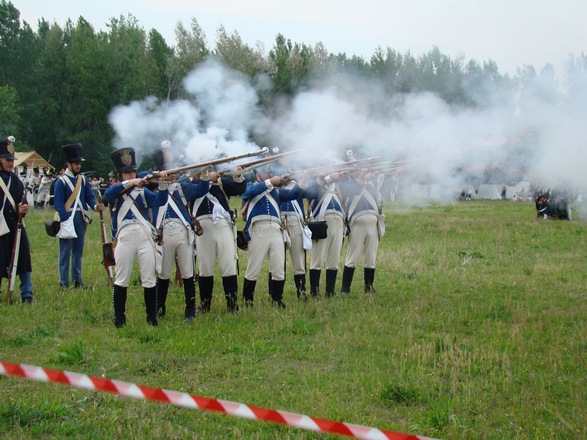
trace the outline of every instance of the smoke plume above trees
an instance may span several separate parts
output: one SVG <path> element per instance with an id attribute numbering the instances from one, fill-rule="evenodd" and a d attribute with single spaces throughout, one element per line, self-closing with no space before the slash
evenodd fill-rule
<path id="1" fill-rule="evenodd" d="M 551 85 L 529 80 L 519 85 L 519 94 L 513 99 L 510 92 L 495 87 L 482 105 L 451 105 L 432 92 L 389 93 L 380 81 L 358 74 L 331 75 L 323 71 L 313 76 L 308 86 L 292 96 L 274 101 L 270 108 L 260 105 L 263 93 L 268 87 L 268 78 L 261 75 L 253 80 L 239 72 L 231 69 L 215 58 L 209 57 L 185 77 L 182 83 L 188 98 L 162 102 L 152 97 L 114 108 L 108 118 L 115 132 L 114 147 L 134 146 L 142 157 L 154 151 L 165 138 L 171 140 L 176 157 L 184 156 L 184 163 L 195 163 L 222 156 L 235 155 L 265 147 L 279 147 L 281 151 L 302 150 L 284 163 L 289 169 L 296 170 L 342 161 L 347 150 L 352 149 L 358 157 L 380 157 L 381 161 L 395 161 L 403 165 L 402 180 L 438 185 L 451 194 L 470 183 L 471 176 L 487 176 L 487 170 L 499 169 L 504 178 L 511 178 L 511 170 L 522 170 L 518 178 L 553 185 L 562 183 L 586 189 L 587 181 L 582 167 L 587 161 L 584 145 L 587 133 L 584 122 L 587 112 L 585 101 L 569 97 L 564 103 L 554 99 Z M 472 97 L 479 91 L 477 85 L 465 91 Z"/>

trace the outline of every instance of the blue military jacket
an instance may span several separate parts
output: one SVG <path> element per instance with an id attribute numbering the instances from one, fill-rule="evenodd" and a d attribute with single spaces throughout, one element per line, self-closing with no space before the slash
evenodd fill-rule
<path id="1" fill-rule="evenodd" d="M 59 215 L 60 221 L 65 221 L 70 217 L 71 213 L 65 210 L 65 205 L 75 187 L 78 177 L 73 175 L 69 169 L 55 181 L 54 194 L 54 206 Z M 96 201 L 91 189 L 90 184 L 86 177 L 81 174 L 83 180 L 80 188 L 79 205 L 82 213 L 87 213 L 89 207 L 95 210 Z M 70 185 L 63 180 L 69 181 L 72 184 Z"/>
<path id="2" fill-rule="evenodd" d="M 246 223 L 245 227 L 247 240 L 250 240 L 249 232 L 250 227 L 255 221 L 262 220 L 269 220 L 281 223 L 281 212 L 280 207 L 281 203 L 290 200 L 294 200 L 302 194 L 302 190 L 297 186 L 290 190 L 282 188 L 276 188 L 272 186 L 268 180 L 267 181 L 247 184 L 247 189 L 242 196 L 242 200 L 244 204 L 248 203 Z"/>

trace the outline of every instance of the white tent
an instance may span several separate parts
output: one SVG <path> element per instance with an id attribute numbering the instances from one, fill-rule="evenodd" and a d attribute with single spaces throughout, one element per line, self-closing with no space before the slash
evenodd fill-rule
<path id="1" fill-rule="evenodd" d="M 46 168 L 54 169 L 54 167 L 41 156 L 34 151 L 27 152 L 15 152 L 14 154 L 16 158 L 15 163 L 15 168 L 22 165 L 28 168 L 36 168 L 34 169 L 43 168 L 48 169 Z"/>
<path id="2" fill-rule="evenodd" d="M 531 188 L 530 182 L 524 181 L 520 181 L 519 183 L 513 186 L 506 186 L 507 191 L 506 196 L 508 199 L 512 199 L 515 196 L 524 196 L 528 197 L 530 193 L 530 186 Z"/>

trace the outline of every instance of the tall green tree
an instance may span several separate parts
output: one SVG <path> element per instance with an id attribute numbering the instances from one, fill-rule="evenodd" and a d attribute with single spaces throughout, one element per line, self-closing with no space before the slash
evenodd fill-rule
<path id="1" fill-rule="evenodd" d="M 150 63 L 154 71 L 154 83 L 150 92 L 152 94 L 162 99 L 167 97 L 169 93 L 170 82 L 168 76 L 168 65 L 173 55 L 173 49 L 169 47 L 161 34 L 156 29 L 150 29 L 148 37 L 148 42 L 147 55 L 150 59 Z"/>
<path id="2" fill-rule="evenodd" d="M 462 85 L 462 69 L 463 59 L 459 58 L 453 61 L 448 55 L 442 53 L 435 45 L 433 49 L 419 58 L 418 63 L 420 78 L 420 84 L 421 90 L 429 91 L 435 93 L 448 103 L 457 104 L 464 104 L 467 100 Z"/>
<path id="3" fill-rule="evenodd" d="M 41 48 L 37 61 L 36 76 L 37 80 L 35 105 L 27 116 L 27 120 L 33 132 L 35 150 L 45 157 L 58 158 L 59 154 L 55 154 L 60 143 L 69 137 L 69 132 L 64 131 L 64 111 L 68 104 L 70 87 L 66 86 L 71 82 L 66 64 L 68 47 L 64 30 L 55 23 L 50 26 L 46 21 L 42 20 L 39 26 L 38 36 Z"/>
<path id="4" fill-rule="evenodd" d="M 557 91 L 557 84 L 554 69 L 552 65 L 548 64 L 538 73 L 533 65 L 523 65 L 523 67 L 517 69 L 515 80 L 517 88 L 516 91 L 519 96 L 518 103 L 518 107 L 521 115 L 530 117 L 538 111 L 542 114 L 546 111 L 551 111 L 556 108 L 560 101 L 560 97 Z"/>
<path id="5" fill-rule="evenodd" d="M 260 73 L 266 73 L 268 67 L 263 55 L 258 49 L 254 49 L 243 42 L 240 36 L 236 31 L 231 34 L 226 33 L 224 26 L 220 26 L 217 31 L 217 39 L 214 53 L 228 66 L 245 74 L 254 79 Z"/>
<path id="6" fill-rule="evenodd" d="M 305 86 L 309 75 L 312 62 L 312 53 L 311 48 L 305 45 L 293 44 L 290 40 L 285 38 L 282 34 L 278 34 L 274 46 L 269 53 L 272 64 L 269 73 L 273 81 L 274 89 L 274 93 L 278 95 L 286 95 L 291 96 L 298 89 Z"/>
<path id="7" fill-rule="evenodd" d="M 110 94 L 105 97 L 109 99 L 108 105 L 125 104 L 133 100 L 140 100 L 157 90 L 160 78 L 155 59 L 149 55 L 148 50 L 146 33 L 134 16 L 112 18 L 107 26 L 109 30 L 107 34 L 99 34 L 100 45 L 107 57 L 108 62 L 103 72 L 107 77 Z"/>
<path id="8" fill-rule="evenodd" d="M 187 75 L 192 70 L 210 54 L 205 34 L 196 19 L 192 17 L 190 29 L 186 29 L 181 21 L 178 23 L 175 30 L 176 40 L 176 45 L 174 49 L 174 55 L 170 60 L 168 64 L 169 92 L 168 99 L 173 99 L 178 97 L 185 98 L 187 97 L 182 87 L 182 81 Z"/>
<path id="9" fill-rule="evenodd" d="M 13 135 L 16 133 L 20 118 L 16 89 L 10 86 L 5 85 L 0 87 L 0 138 L 4 138 L 8 136 Z"/>
<path id="10" fill-rule="evenodd" d="M 65 87 L 68 101 L 64 106 L 63 137 L 59 144 L 74 142 L 81 142 L 84 146 L 84 156 L 87 161 L 85 165 L 85 169 L 97 169 L 99 164 L 97 157 L 100 150 L 106 148 L 110 149 L 110 141 L 112 137 L 112 132 L 106 118 L 114 100 L 113 95 L 117 92 L 110 89 L 111 72 L 109 66 L 111 54 L 107 51 L 107 39 L 104 34 L 97 34 L 89 22 L 80 16 L 76 25 L 71 31 L 71 38 L 66 60 L 69 80 Z"/>
<path id="11" fill-rule="evenodd" d="M 30 69 L 31 57 L 30 49 L 31 43 L 34 38 L 33 31 L 27 23 L 21 23 L 20 18 L 20 13 L 12 3 L 2 0 L 0 3 L 0 58 L 2 61 L 2 69 L 0 69 L 0 84 L 8 85 L 19 87 L 23 84 L 24 73 Z"/>
<path id="12" fill-rule="evenodd" d="M 11 2 L 0 1 L 0 59 L 2 63 L 2 69 L 0 69 L 0 85 L 13 86 L 17 93 L 21 110 L 21 115 L 26 115 L 34 109 L 34 102 L 36 98 L 35 60 L 38 54 L 38 46 L 36 36 L 27 22 L 21 22 L 20 13 Z M 19 124 L 14 135 L 20 139 L 20 145 L 31 145 L 32 131 L 25 118 L 20 118 Z"/>
<path id="13" fill-rule="evenodd" d="M 587 55 L 583 52 L 580 56 L 570 55 L 566 65 L 566 74 L 567 102 L 571 109 L 578 109 L 579 108 L 585 111 L 585 103 L 587 103 Z"/>
<path id="14" fill-rule="evenodd" d="M 379 46 L 371 57 L 370 66 L 372 75 L 380 79 L 384 86 L 386 91 L 391 94 L 398 92 L 399 87 L 398 82 L 398 76 L 403 64 L 403 56 L 398 52 L 388 47 L 385 51 Z"/>

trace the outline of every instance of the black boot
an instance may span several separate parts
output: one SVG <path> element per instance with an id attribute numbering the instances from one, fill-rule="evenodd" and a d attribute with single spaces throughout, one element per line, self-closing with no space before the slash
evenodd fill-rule
<path id="1" fill-rule="evenodd" d="M 186 322 L 192 321 L 195 317 L 196 311 L 195 306 L 196 298 L 196 294 L 195 281 L 193 276 L 189 278 L 182 279 L 183 289 L 184 287 L 185 304 L 185 308 L 184 317 Z"/>
<path id="2" fill-rule="evenodd" d="M 297 298 L 306 300 L 307 299 L 306 294 L 306 283 L 305 274 L 302 274 L 298 275 L 294 275 L 294 280 L 296 288 Z"/>
<path id="3" fill-rule="evenodd" d="M 317 298 L 320 296 L 319 293 L 319 287 L 321 272 L 321 270 L 310 270 L 309 279 L 310 277 L 310 285 L 311 295 L 313 298 Z"/>
<path id="4" fill-rule="evenodd" d="M 161 317 L 165 316 L 166 310 L 166 301 L 170 280 L 166 279 L 157 278 L 157 317 Z"/>
<path id="5" fill-rule="evenodd" d="M 158 327 L 157 316 L 157 290 L 156 286 L 149 288 L 144 288 L 144 299 L 146 312 L 147 322 L 150 325 L 154 327 Z"/>
<path id="6" fill-rule="evenodd" d="M 351 285 L 354 274 L 355 269 L 353 266 L 352 268 L 345 265 L 343 270 L 341 290 L 341 294 L 347 295 L 350 294 L 351 290 Z"/>
<path id="7" fill-rule="evenodd" d="M 114 317 L 114 324 L 116 328 L 120 328 L 126 325 L 125 308 L 127 297 L 127 287 L 122 287 L 118 285 L 114 284 L 113 293 Z"/>
<path id="8" fill-rule="evenodd" d="M 272 286 L 271 290 L 272 294 L 272 299 L 278 307 L 279 307 L 285 310 L 286 306 L 283 302 L 283 295 L 285 280 L 272 280 Z"/>
<path id="9" fill-rule="evenodd" d="M 373 294 L 377 293 L 373 286 L 374 281 L 375 269 L 376 268 L 364 268 L 364 277 L 365 289 L 365 293 L 369 293 Z"/>
<path id="10" fill-rule="evenodd" d="M 335 297 L 338 295 L 335 291 L 335 284 L 338 270 L 334 269 L 335 270 L 326 270 L 326 277 L 325 296 L 328 297 Z"/>
<path id="11" fill-rule="evenodd" d="M 252 307 L 253 305 L 254 297 L 254 293 L 256 285 L 256 280 L 254 281 L 244 278 L 243 285 L 243 298 L 245 307 Z"/>
<path id="12" fill-rule="evenodd" d="M 268 272 L 268 281 L 267 290 L 270 297 L 271 298 L 273 298 L 272 285 L 272 276 L 271 272 Z"/>
<path id="13" fill-rule="evenodd" d="M 237 302 L 237 296 L 238 286 L 237 275 L 230 276 L 224 277 L 222 279 L 225 296 L 227 303 L 227 308 L 228 312 L 238 312 L 239 310 Z"/>
<path id="14" fill-rule="evenodd" d="M 213 290 L 214 278 L 213 276 L 206 277 L 198 276 L 198 283 L 200 291 L 200 304 L 197 311 L 199 313 L 205 313 L 210 311 Z"/>

